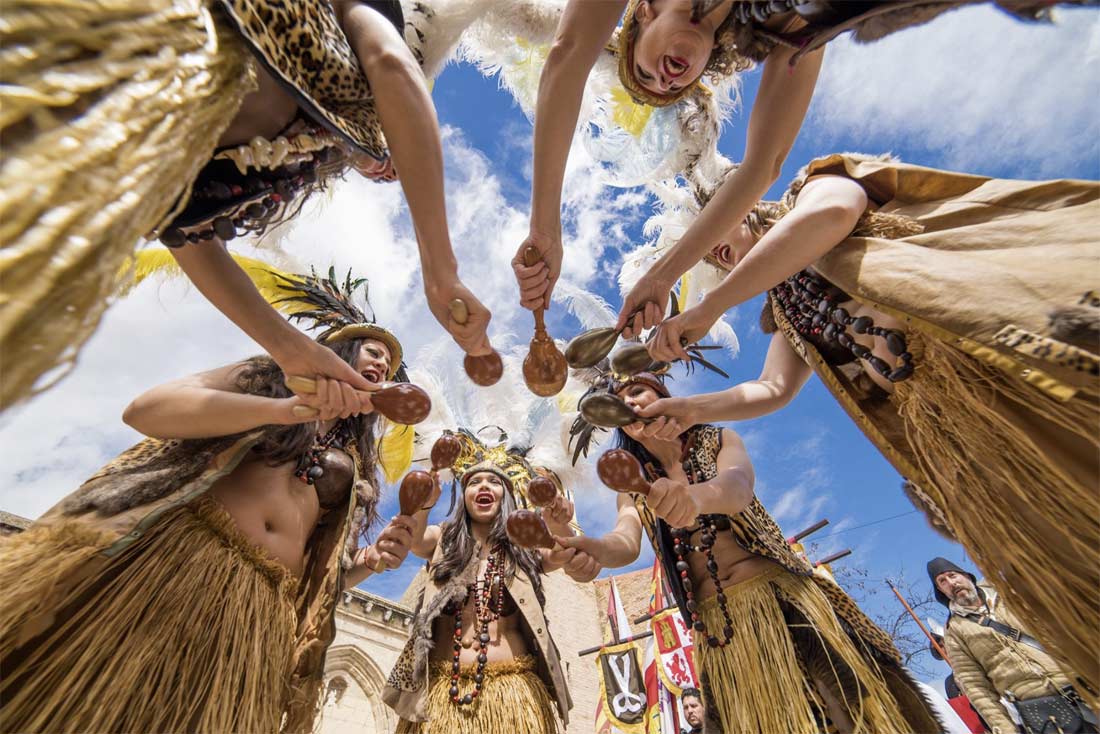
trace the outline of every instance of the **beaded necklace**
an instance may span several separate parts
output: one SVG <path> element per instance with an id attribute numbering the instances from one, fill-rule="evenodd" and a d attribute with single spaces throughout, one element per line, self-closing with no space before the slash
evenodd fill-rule
<path id="1" fill-rule="evenodd" d="M 345 432 L 343 422 L 339 422 L 323 436 L 319 433 L 315 433 L 314 443 L 302 458 L 299 468 L 295 471 L 295 476 L 305 484 L 312 485 L 324 475 L 324 470 L 320 460 L 322 454 L 331 447 Z"/>
<path id="2" fill-rule="evenodd" d="M 484 681 L 484 671 L 487 664 L 487 651 L 490 639 L 489 625 L 500 618 L 503 605 L 504 582 L 503 577 L 503 547 L 497 543 L 487 558 L 485 574 L 467 588 L 467 593 L 462 602 L 454 606 L 453 662 L 449 693 L 452 703 L 457 706 L 470 705 L 480 694 Z M 475 687 L 473 691 L 460 696 L 458 685 L 460 676 L 460 660 L 462 648 L 462 611 L 472 595 L 474 600 L 475 622 L 477 626 L 479 651 L 474 679 Z"/>
<path id="3" fill-rule="evenodd" d="M 857 358 L 865 361 L 878 373 L 892 383 L 900 382 L 912 376 L 914 369 L 912 354 L 908 350 L 904 333 L 898 330 L 877 327 L 870 316 L 852 317 L 839 303 L 849 300 L 849 296 L 815 274 L 805 270 L 790 277 L 771 291 L 791 324 L 798 332 L 806 336 L 818 336 L 847 350 Z M 849 325 L 853 332 L 884 339 L 888 350 L 899 360 L 894 366 L 874 354 L 871 349 L 855 341 L 847 332 Z"/>

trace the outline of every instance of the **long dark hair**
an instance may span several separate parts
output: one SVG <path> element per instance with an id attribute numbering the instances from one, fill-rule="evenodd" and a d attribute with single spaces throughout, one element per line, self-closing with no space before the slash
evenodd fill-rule
<path id="1" fill-rule="evenodd" d="M 442 548 L 442 560 L 431 568 L 432 580 L 439 584 L 445 583 L 465 570 L 473 558 L 477 542 L 473 537 L 470 529 L 471 521 L 466 509 L 465 488 L 462 486 L 463 494 L 462 501 L 458 502 L 451 518 L 443 523 L 440 541 Z M 505 521 L 509 514 L 517 508 L 512 492 L 505 486 L 498 513 L 490 529 L 488 543 L 492 546 L 498 543 L 503 547 L 505 558 L 505 579 L 510 580 L 514 577 L 517 567 L 526 573 L 531 582 L 540 605 L 545 605 L 545 600 L 541 578 L 542 568 L 541 557 L 535 552 L 513 545 L 507 537 Z"/>
<path id="2" fill-rule="evenodd" d="M 360 535 L 364 535 L 376 518 L 378 475 L 377 437 L 380 418 L 375 414 L 352 416 L 341 421 L 345 436 L 351 437 L 347 444 L 353 444 L 359 455 L 359 478 L 367 481 L 373 490 L 370 496 L 358 491 L 357 502 L 365 511 L 359 530 Z M 301 462 L 313 443 L 316 431 L 314 423 L 266 426 L 264 437 L 254 450 L 271 466 Z M 246 359 L 236 375 L 236 386 L 245 393 L 279 399 L 292 397 L 292 393 L 285 385 L 283 372 L 270 356 L 262 355 Z M 355 367 L 364 339 L 355 339 L 326 345 L 351 366 Z"/>

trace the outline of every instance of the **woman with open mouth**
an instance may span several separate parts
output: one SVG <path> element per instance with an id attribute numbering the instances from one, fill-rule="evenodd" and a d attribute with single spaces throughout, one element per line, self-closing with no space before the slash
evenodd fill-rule
<path id="1" fill-rule="evenodd" d="M 0 721 L 5 732 L 310 732 L 323 679 L 324 651 L 332 641 L 338 594 L 373 574 L 399 566 L 411 545 L 412 518 L 398 516 L 365 548 L 359 540 L 377 518 L 378 439 L 383 425 L 367 398 L 335 381 L 319 380 L 319 410 L 288 391 L 280 368 L 266 355 L 157 386 L 132 401 L 122 418 L 149 437 L 115 459 L 44 515 L 31 529 L 0 544 L 0 629 L 4 630 L 0 651 Z M 302 317 L 326 328 L 317 342 L 370 383 L 405 379 L 401 345 L 394 335 L 368 318 L 340 283 L 310 276 L 286 276 L 282 299 L 306 310 Z"/>
<path id="2" fill-rule="evenodd" d="M 533 145 L 533 176 L 529 232 L 512 262 L 523 308 L 548 307 L 562 266 L 561 197 L 564 175 L 589 73 L 605 49 L 616 56 L 619 80 L 636 103 L 658 108 L 706 97 L 705 78 L 717 82 L 761 62 L 764 68 L 750 115 L 744 156 L 738 168 L 714 196 L 715 205 L 695 221 L 679 243 L 642 278 L 624 300 L 618 326 L 626 326 L 625 338 L 656 324 L 668 302 L 669 287 L 739 221 L 743 219 L 777 179 L 807 112 L 822 63 L 825 43 L 843 32 L 852 31 L 857 40 L 868 42 L 928 20 L 944 12 L 977 0 L 917 2 L 843 2 L 768 0 L 568 0 L 539 81 Z M 1052 3 L 1044 0 L 1025 0 L 997 5 L 1021 19 L 1047 18 Z M 684 114 L 680 123 L 684 139 L 698 137 L 698 131 L 685 126 L 698 115 Z M 528 267 L 523 258 L 528 246 L 538 248 L 541 262 Z"/>
<path id="3" fill-rule="evenodd" d="M 465 430 L 455 433 L 464 447 L 452 469 L 461 494 L 449 521 L 427 527 L 427 511 L 441 494 L 439 483 L 424 510 L 413 515 L 413 553 L 428 560 L 426 585 L 421 593 L 410 638 L 389 677 L 383 696 L 401 719 L 398 734 L 557 734 L 559 720 L 565 725 L 572 704 L 559 654 L 544 614 L 545 599 L 540 575 L 561 567 L 576 581 L 591 581 L 601 568 L 591 559 L 574 551 L 531 551 L 512 544 L 506 534 L 505 521 L 536 471 L 517 450 L 488 446 Z M 563 492 L 543 516 L 553 534 L 569 535 L 573 509 Z"/>

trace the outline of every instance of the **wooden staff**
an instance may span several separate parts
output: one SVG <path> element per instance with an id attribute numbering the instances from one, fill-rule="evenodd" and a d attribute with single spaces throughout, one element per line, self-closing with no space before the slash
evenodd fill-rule
<path id="1" fill-rule="evenodd" d="M 623 639 L 606 643 L 579 651 L 577 656 L 584 656 L 598 652 L 605 648 L 617 645 L 644 639 L 652 636 L 653 632 L 651 630 Z"/>
<path id="2" fill-rule="evenodd" d="M 918 617 L 905 599 L 889 580 L 885 580 L 887 584 L 925 635 L 926 635 L 932 645 L 945 661 L 950 665 L 950 662 L 947 654 L 943 648 L 935 639 Z"/>
<path id="3" fill-rule="evenodd" d="M 852 549 L 845 549 L 814 563 L 815 566 L 823 566 L 852 554 Z"/>
<path id="4" fill-rule="evenodd" d="M 827 518 L 821 520 L 791 537 L 787 539 L 788 544 L 793 544 L 799 542 L 800 540 L 817 531 L 829 524 L 829 520 Z"/>

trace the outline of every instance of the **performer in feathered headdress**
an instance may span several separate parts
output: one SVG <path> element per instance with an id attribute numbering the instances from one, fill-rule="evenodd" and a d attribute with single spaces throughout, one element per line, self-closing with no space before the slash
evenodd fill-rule
<path id="1" fill-rule="evenodd" d="M 561 268 L 561 192 L 567 160 L 589 74 L 605 48 L 616 56 L 619 80 L 630 97 L 647 108 L 661 108 L 707 95 L 702 79 L 720 80 L 763 61 L 764 69 L 749 123 L 750 133 L 741 165 L 716 195 L 717 205 L 695 223 L 674 250 L 625 299 L 618 327 L 636 318 L 636 330 L 656 324 L 672 283 L 753 207 L 773 183 L 797 135 L 814 90 L 826 42 L 851 29 L 858 40 L 869 41 L 926 21 L 945 11 L 971 2 L 797 2 L 793 0 L 614 0 L 597 3 L 569 0 L 541 75 L 535 119 L 531 221 L 528 236 L 519 246 L 513 264 L 524 308 L 547 307 Z M 1051 3 L 1044 0 L 1004 0 L 996 4 L 1020 18 L 1036 19 L 1049 17 Z M 541 262 L 526 266 L 524 252 L 532 245 L 540 251 Z M 689 114 L 680 117 L 681 126 L 692 127 L 700 116 Z M 643 117 L 624 112 L 623 118 Z"/>
<path id="2" fill-rule="evenodd" d="M 261 356 L 155 387 L 132 401 L 123 420 L 149 437 L 119 456 L 39 519 L 27 532 L 0 542 L 0 626 L 5 630 L 0 648 L 0 720 L 9 731 L 254 732 L 311 732 L 337 600 L 344 587 L 401 563 L 411 543 L 411 518 L 397 517 L 365 548 L 358 542 L 376 516 L 379 437 L 384 423 L 357 393 L 335 381 L 318 379 L 318 394 L 310 405 L 287 389 L 282 372 L 270 357 Z M 273 301 L 323 331 L 316 341 L 370 383 L 404 379 L 401 342 L 352 300 L 364 281 L 347 277 L 341 284 L 330 270 L 328 278 L 276 274 Z"/>
<path id="3" fill-rule="evenodd" d="M 846 732 L 939 732 L 939 724 L 907 673 L 889 636 L 876 626 L 835 583 L 814 576 L 809 562 L 792 552 L 778 526 L 754 494 L 754 469 L 742 442 L 734 431 L 707 424 L 685 425 L 663 417 L 649 424 L 612 414 L 613 395 L 623 402 L 629 414 L 670 395 L 663 376 L 645 372 L 633 375 L 597 374 L 591 391 L 584 397 L 573 433 L 583 454 L 596 426 L 617 423 L 613 444 L 635 458 L 652 484 L 647 495 L 621 493 L 615 531 L 601 537 L 560 538 L 561 545 L 583 551 L 606 567 L 623 567 L 638 558 L 643 527 L 670 582 L 686 625 L 694 631 L 694 649 L 708 707 L 718 712 L 724 731 L 807 732 L 824 730 L 827 721 Z"/>
<path id="4" fill-rule="evenodd" d="M 544 612 L 546 602 L 541 575 L 562 566 L 549 550 L 528 550 L 512 543 L 506 531 L 506 518 L 519 507 L 528 503 L 527 488 L 533 478 L 543 472 L 526 461 L 524 450 L 485 443 L 468 430 L 449 434 L 462 441 L 462 450 L 451 468 L 462 496 L 445 523 L 427 526 L 427 511 L 414 513 L 413 552 L 428 560 L 426 584 L 420 598 L 410 638 L 391 673 L 383 696 L 401 718 L 398 733 L 443 732 L 475 734 L 555 734 L 559 721 L 566 724 L 572 703 L 560 657 Z M 561 495 L 543 516 L 552 533 L 569 536 L 573 507 L 558 484 Z M 590 559 L 565 565 L 566 573 L 578 581 L 591 581 L 600 568 Z M 569 550 L 556 555 L 573 560 L 576 551 Z M 439 484 L 429 507 L 439 496 Z"/>
<path id="5" fill-rule="evenodd" d="M 291 374 L 328 376 L 365 390 L 369 387 L 356 372 L 285 325 L 255 294 L 225 252 L 225 243 L 238 235 L 262 233 L 299 213 L 305 197 L 354 169 L 371 178 L 391 180 L 400 171 L 422 254 L 426 291 L 433 314 L 467 352 L 484 355 L 491 351 L 485 331 L 490 315 L 457 277 L 446 218 L 440 136 L 428 85 L 417 58 L 436 69 L 438 60 L 419 56 L 431 11 L 418 2 L 410 14 L 412 47 L 404 39 L 406 20 L 398 0 L 280 2 L 273 0 L 138 0 L 122 3 L 58 3 L 47 0 L 14 0 L 5 4 L 0 44 L 11 52 L 0 70 L 0 128 L 4 141 L 0 170 L 0 217 L 4 252 L 0 272 L 5 287 L 0 314 L 0 350 L 5 354 L 0 409 L 29 396 L 41 374 L 59 365 L 70 366 L 105 310 L 119 266 L 141 238 L 155 231 L 203 293 Z M 457 297 L 467 303 L 466 325 L 454 322 L 447 305 Z"/>
<path id="6" fill-rule="evenodd" d="M 671 415 L 691 422 L 753 419 L 785 407 L 814 373 L 903 477 L 910 497 L 936 528 L 958 539 L 988 576 L 1011 575 L 1003 590 L 1014 608 L 1062 663 L 1084 678 L 1094 693 L 1100 689 L 1100 638 L 1093 633 L 1100 621 L 1100 437 L 1100 303 L 1094 271 L 1100 255 L 1095 225 L 1100 218 L 1100 182 L 1079 180 L 1029 181 L 997 179 L 906 164 L 892 158 L 842 154 L 815 159 L 802 170 L 780 201 L 759 203 L 707 256 L 720 278 L 701 301 L 659 325 L 650 347 L 659 360 L 676 355 L 680 342 L 706 333 L 713 319 L 749 299 L 767 291 L 761 326 L 773 339 L 759 378 L 723 391 L 655 405 L 644 415 Z M 696 192 L 704 214 L 714 205 L 705 186 Z"/>

